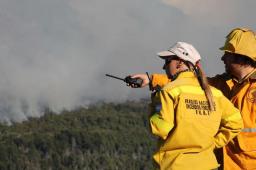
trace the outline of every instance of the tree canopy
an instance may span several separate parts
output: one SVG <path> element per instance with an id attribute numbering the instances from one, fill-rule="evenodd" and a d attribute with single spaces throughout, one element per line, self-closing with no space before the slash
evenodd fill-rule
<path id="1" fill-rule="evenodd" d="M 20 169 L 29 170 L 72 170 L 120 170 L 147 170 L 154 169 L 153 164 L 152 155 L 156 147 L 156 139 L 149 133 L 148 118 L 148 109 L 146 101 L 134 102 L 129 101 L 120 104 L 110 103 L 99 103 L 85 108 L 81 108 L 71 111 L 63 111 L 60 115 L 47 111 L 43 117 L 39 118 L 31 118 L 27 121 L 20 123 L 14 123 L 12 126 L 0 125 L 0 170 L 16 170 Z"/>

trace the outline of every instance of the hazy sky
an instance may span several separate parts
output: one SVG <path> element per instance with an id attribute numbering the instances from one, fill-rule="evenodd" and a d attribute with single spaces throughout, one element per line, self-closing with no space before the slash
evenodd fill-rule
<path id="1" fill-rule="evenodd" d="M 72 109 L 78 106 L 84 106 L 96 101 L 119 101 L 132 100 L 136 98 L 148 97 L 148 89 L 131 89 L 126 87 L 124 83 L 104 77 L 106 72 L 122 77 L 132 73 L 157 72 L 161 73 L 162 61 L 156 57 L 156 53 L 169 47 L 177 41 L 185 41 L 194 45 L 198 50 L 203 58 L 203 66 L 208 76 L 223 72 L 223 65 L 220 59 L 222 52 L 217 49 L 224 44 L 224 38 L 231 29 L 237 27 L 249 27 L 256 30 L 255 15 L 256 0 L 141 0 L 22 0 L 0 0 L 0 120 L 5 121 L 13 120 L 18 121 L 24 120 L 29 116 L 39 116 L 43 114 L 43 108 L 48 107 L 57 113 L 63 109 Z"/>

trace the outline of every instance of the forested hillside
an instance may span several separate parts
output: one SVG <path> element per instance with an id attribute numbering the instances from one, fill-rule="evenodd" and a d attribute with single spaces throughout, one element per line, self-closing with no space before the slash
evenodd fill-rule
<path id="1" fill-rule="evenodd" d="M 152 164 L 152 154 L 156 147 L 156 139 L 149 133 L 148 118 L 148 113 L 147 102 L 142 101 L 140 102 L 126 102 L 122 104 L 102 103 L 86 108 L 82 108 L 72 111 L 64 111 L 59 115 L 47 112 L 44 117 L 38 118 L 34 118 L 22 123 L 16 123 L 11 126 L 0 125 L 0 169 L 4 170 L 94 170 L 147 170 L 154 169 Z"/>

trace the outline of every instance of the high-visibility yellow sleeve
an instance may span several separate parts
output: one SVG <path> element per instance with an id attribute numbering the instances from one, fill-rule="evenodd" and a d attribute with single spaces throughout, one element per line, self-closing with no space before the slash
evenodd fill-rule
<path id="1" fill-rule="evenodd" d="M 227 98 L 223 96 L 220 103 L 221 103 L 221 107 L 223 108 L 223 114 L 221 120 L 220 128 L 218 132 L 215 137 L 215 144 L 216 148 L 219 148 L 224 146 L 236 136 L 237 136 L 243 127 L 243 120 L 242 120 L 240 111 L 236 108 L 234 106 Z"/>
<path id="2" fill-rule="evenodd" d="M 214 76 L 215 77 L 207 77 L 208 79 L 209 84 L 222 91 L 225 96 L 228 96 L 230 89 L 228 85 L 226 83 L 230 78 L 228 74 L 224 73 L 223 74 Z M 157 86 L 163 87 L 164 86 L 169 82 L 171 81 L 167 76 L 166 74 L 152 74 L 152 86 L 153 88 Z"/>
<path id="3" fill-rule="evenodd" d="M 153 88 L 157 86 L 157 85 L 161 87 L 162 87 L 168 83 L 169 81 L 170 83 L 170 81 L 167 76 L 166 74 L 152 74 L 152 78 L 151 76 L 152 80 L 152 86 Z"/>
<path id="4" fill-rule="evenodd" d="M 173 127 L 174 125 L 174 110 L 172 98 L 168 92 L 161 90 L 156 96 L 159 100 L 160 101 L 156 102 L 154 110 L 155 112 L 150 118 L 150 124 L 153 135 L 154 134 L 162 138 L 162 139 L 166 139 L 169 133 Z"/>

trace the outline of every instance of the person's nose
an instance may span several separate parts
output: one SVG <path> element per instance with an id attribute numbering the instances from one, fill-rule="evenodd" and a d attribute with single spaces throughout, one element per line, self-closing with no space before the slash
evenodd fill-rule
<path id="1" fill-rule="evenodd" d="M 222 59 L 224 60 L 222 60 L 224 64 L 227 64 L 226 60 Z"/>
<path id="2" fill-rule="evenodd" d="M 225 58 L 224 55 L 221 59 L 225 65 L 226 64 L 227 64 L 226 56 Z"/>
<path id="3" fill-rule="evenodd" d="M 162 68 L 164 71 L 166 68 L 166 64 L 164 64 Z"/>

